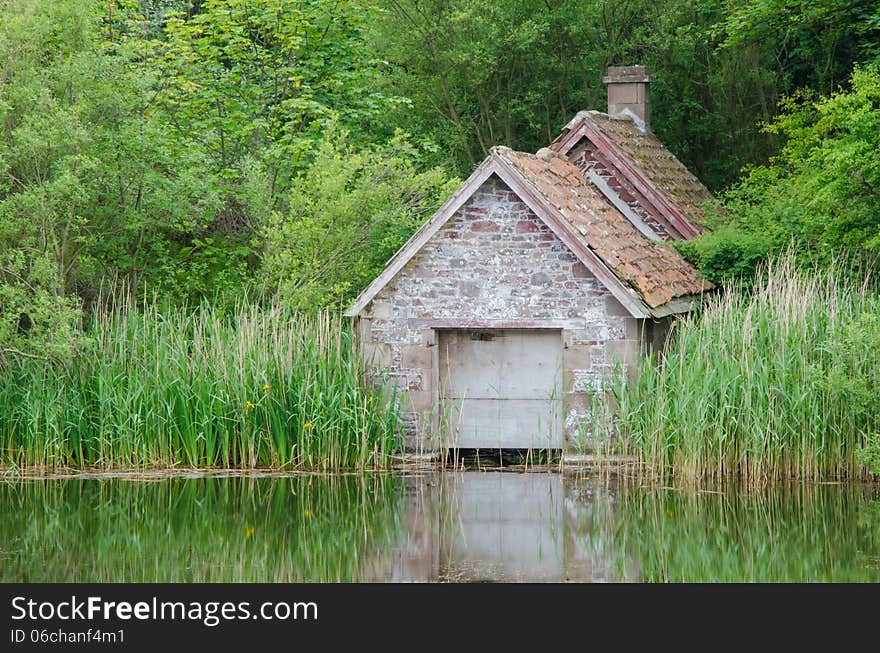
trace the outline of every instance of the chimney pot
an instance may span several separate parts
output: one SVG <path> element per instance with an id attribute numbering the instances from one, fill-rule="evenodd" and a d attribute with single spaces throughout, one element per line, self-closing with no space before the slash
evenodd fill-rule
<path id="1" fill-rule="evenodd" d="M 637 123 L 641 122 L 645 129 L 649 128 L 650 116 L 650 105 L 648 89 L 648 85 L 651 80 L 648 75 L 647 67 L 640 66 L 613 66 L 608 68 L 608 74 L 601 80 L 607 85 L 608 97 L 608 114 L 613 117 L 633 117 Z"/>

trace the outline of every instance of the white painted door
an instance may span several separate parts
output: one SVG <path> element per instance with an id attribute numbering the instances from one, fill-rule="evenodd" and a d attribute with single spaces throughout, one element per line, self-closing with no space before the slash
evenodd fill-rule
<path id="1" fill-rule="evenodd" d="M 561 332 L 551 330 L 514 330 L 459 330 L 441 331 L 439 341 L 441 418 L 447 438 L 446 446 L 464 448 L 562 448 L 562 423 Z"/>

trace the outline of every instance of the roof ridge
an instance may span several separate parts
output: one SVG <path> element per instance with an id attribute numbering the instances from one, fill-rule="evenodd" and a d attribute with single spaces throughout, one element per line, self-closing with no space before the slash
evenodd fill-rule
<path id="1" fill-rule="evenodd" d="M 682 310 L 687 297 L 695 296 L 711 288 L 711 284 L 700 278 L 699 273 L 670 246 L 651 242 L 568 157 L 550 148 L 543 148 L 536 153 L 517 152 L 506 146 L 495 146 L 476 170 L 391 258 L 382 273 L 362 291 L 345 315 L 356 316 L 375 296 L 422 248 L 490 176 L 495 175 L 527 205 L 621 303 L 633 317 L 657 317 Z"/>
<path id="2" fill-rule="evenodd" d="M 610 162 L 672 225 L 686 239 L 700 235 L 699 220 L 704 213 L 696 198 L 705 196 L 704 200 L 711 199 L 711 194 L 698 178 L 649 130 L 643 130 L 629 117 L 617 117 L 598 111 L 579 111 L 551 144 L 553 149 L 566 155 L 585 137 L 606 156 Z M 639 155 L 643 150 L 652 151 L 658 148 L 664 153 L 663 162 Z"/>
<path id="3" fill-rule="evenodd" d="M 701 278 L 697 270 L 667 243 L 656 243 L 644 233 L 649 227 L 637 224 L 591 179 L 564 155 L 542 147 L 541 156 L 524 153 L 513 153 L 509 148 L 503 151 L 502 160 L 511 164 L 519 175 L 544 199 L 582 243 L 598 257 L 611 273 L 633 290 L 653 311 L 677 298 L 709 289 L 711 285 Z M 675 277 L 681 277 L 681 283 L 674 282 Z"/>

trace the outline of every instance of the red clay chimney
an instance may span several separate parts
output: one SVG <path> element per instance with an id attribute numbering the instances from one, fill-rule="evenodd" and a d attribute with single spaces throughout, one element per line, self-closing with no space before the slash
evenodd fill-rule
<path id="1" fill-rule="evenodd" d="M 602 79 L 607 86 L 608 98 L 608 115 L 616 117 L 631 116 L 640 128 L 648 129 L 650 122 L 650 104 L 648 90 L 648 84 L 651 80 L 645 66 L 616 66 L 608 68 L 608 75 Z"/>

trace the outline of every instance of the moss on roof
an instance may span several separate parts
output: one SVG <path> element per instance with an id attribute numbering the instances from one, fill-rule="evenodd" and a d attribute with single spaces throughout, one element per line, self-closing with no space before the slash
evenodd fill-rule
<path id="1" fill-rule="evenodd" d="M 648 306 L 656 308 L 676 298 L 696 295 L 712 288 L 712 284 L 702 279 L 696 269 L 690 264 L 671 246 L 649 240 L 590 182 L 584 178 L 579 168 L 561 155 L 544 148 L 536 155 L 512 151 L 508 148 L 493 148 L 493 154 L 507 160 L 565 219 L 578 239 L 597 255 L 616 276 L 635 290 Z"/>
<path id="2" fill-rule="evenodd" d="M 587 111 L 586 116 L 648 180 L 657 190 L 663 194 L 686 216 L 697 224 L 702 224 L 704 217 L 703 205 L 716 202 L 709 191 L 660 141 L 650 130 L 643 131 L 629 118 L 615 118 L 597 111 Z"/>

